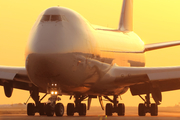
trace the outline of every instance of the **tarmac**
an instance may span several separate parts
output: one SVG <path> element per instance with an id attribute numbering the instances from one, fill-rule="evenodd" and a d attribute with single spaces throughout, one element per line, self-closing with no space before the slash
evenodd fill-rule
<path id="1" fill-rule="evenodd" d="M 13 120 L 11 119 L 16 120 L 51 120 L 49 119 L 54 120 L 133 120 L 131 119 L 136 120 L 178 120 L 180 119 L 180 115 L 179 117 L 175 116 L 161 116 L 155 117 L 147 116 L 143 117 L 135 116 L 120 116 L 122 117 L 116 116 L 107 117 L 105 116 L 95 116 L 97 115 L 93 116 L 94 115 L 82 117 L 76 116 L 72 117 L 66 116 L 60 117 L 52 116 L 54 117 L 40 116 L 39 115 L 33 116 L 28 116 L 24 114 L 13 114 L 11 115 L 2 115 L 0 116 L 0 120 Z"/>
<path id="2" fill-rule="evenodd" d="M 66 111 L 63 117 L 57 117 L 54 115 L 53 117 L 41 116 L 37 113 L 36 112 L 35 116 L 27 116 L 25 111 L 22 109 L 21 108 L 21 112 L 18 113 L 19 110 L 16 110 L 17 114 L 5 114 L 9 112 L 6 111 L 8 111 L 12 113 L 14 109 L 3 109 L 4 113 L 3 114 L 1 110 L 0 113 L 0 120 L 37 120 L 133 120 L 131 119 L 136 120 L 180 120 L 180 107 L 161 107 L 159 108 L 159 112 L 157 117 L 153 116 L 153 117 L 148 113 L 144 116 L 139 117 L 137 113 L 137 107 L 128 107 L 126 108 L 126 112 L 125 116 L 117 116 L 117 114 L 113 114 L 113 116 L 106 116 L 104 115 L 104 111 L 101 110 L 100 107 L 92 107 L 90 111 L 87 111 L 87 116 L 78 116 L 77 112 L 73 117 L 71 117 L 66 115 Z M 23 111 L 23 115 L 22 113 Z"/>

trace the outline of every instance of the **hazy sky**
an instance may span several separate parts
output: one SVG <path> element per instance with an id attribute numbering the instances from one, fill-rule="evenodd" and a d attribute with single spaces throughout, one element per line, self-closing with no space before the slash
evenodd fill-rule
<path id="1" fill-rule="evenodd" d="M 46 9 L 53 6 L 60 6 L 67 7 L 74 10 L 78 12 L 87 19 L 90 23 L 107 27 L 117 28 L 119 20 L 122 2 L 122 0 L 37 0 L 0 0 L 0 41 L 0 65 L 15 66 L 24 66 L 25 61 L 24 52 L 29 33 L 36 19 L 41 12 Z M 151 43 L 163 42 L 167 41 L 180 40 L 180 6 L 180 0 L 134 0 L 134 30 L 146 44 Z M 160 50 L 151 51 L 146 53 L 146 66 L 180 66 L 180 46 L 176 46 L 178 47 L 167 48 Z M 11 98 L 6 98 L 4 94 L 3 87 L 0 87 L 0 104 L 7 104 L 25 102 L 29 96 L 29 92 L 20 90 L 15 90 Z M 163 101 L 161 106 L 173 106 L 180 102 L 180 90 L 176 91 L 168 92 L 163 93 Z M 144 102 L 137 96 L 133 97 L 131 96 L 130 91 L 121 96 L 123 98 L 122 102 L 124 102 L 126 106 L 137 106 L 140 102 Z M 65 105 L 69 102 L 67 97 L 62 97 L 62 101 Z M 93 105 L 99 105 L 98 100 L 94 100 Z M 46 96 L 45 102 L 48 98 Z"/>

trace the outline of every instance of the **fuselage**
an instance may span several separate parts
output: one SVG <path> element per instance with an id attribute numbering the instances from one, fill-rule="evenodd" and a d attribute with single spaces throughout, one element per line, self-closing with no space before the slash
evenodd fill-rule
<path id="1" fill-rule="evenodd" d="M 132 31 L 128 32 L 124 32 L 112 30 L 108 30 L 96 29 L 92 27 L 90 23 L 79 14 L 72 10 L 66 8 L 60 7 L 53 7 L 48 9 L 41 13 L 32 29 L 30 34 L 29 41 L 26 52 L 26 67 L 30 80 L 36 85 L 44 91 L 46 91 L 47 85 L 53 83 L 58 83 L 60 86 L 60 88 L 64 94 L 74 94 L 78 93 L 83 94 L 93 94 L 97 95 L 101 94 L 105 94 L 109 95 L 114 94 L 123 94 L 127 89 L 122 86 L 117 88 L 107 82 L 103 77 L 114 64 L 116 64 L 119 66 L 137 67 L 141 67 L 145 66 L 144 58 L 144 54 L 136 51 L 144 51 L 144 44 L 140 38 Z"/>

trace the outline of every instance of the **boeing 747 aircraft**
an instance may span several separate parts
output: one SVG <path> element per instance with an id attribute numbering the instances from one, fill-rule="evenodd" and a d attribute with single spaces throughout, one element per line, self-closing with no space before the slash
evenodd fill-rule
<path id="1" fill-rule="evenodd" d="M 31 31 L 27 48 L 25 53 L 26 63 L 25 67 L 16 67 L 0 66 L 0 83 L 4 88 L 5 95 L 10 98 L 14 88 L 25 90 L 29 91 L 34 103 L 28 103 L 27 108 L 27 114 L 32 117 L 37 112 L 41 115 L 53 116 L 54 114 L 57 116 L 63 116 L 64 112 L 64 104 L 55 102 L 60 100 L 59 96 L 64 95 L 69 95 L 70 99 L 74 97 L 74 103 L 67 103 L 67 116 L 72 116 L 77 112 L 81 116 L 86 116 L 86 110 L 89 110 L 92 98 L 98 98 L 101 106 L 106 115 L 110 116 L 114 113 L 116 113 L 120 116 L 125 116 L 125 105 L 118 100 L 118 96 L 124 94 L 129 88 L 133 96 L 138 95 L 140 96 L 144 102 L 139 104 L 138 111 L 139 116 L 145 116 L 147 112 L 154 116 L 158 116 L 158 107 L 162 100 L 162 92 L 180 89 L 180 67 L 144 67 L 145 65 L 144 53 L 153 50 L 173 46 L 180 45 L 180 41 L 175 41 L 162 43 L 150 44 L 145 45 L 138 35 L 133 32 L 132 18 L 133 16 L 133 0 L 124 0 L 118 29 L 106 29 L 93 27 L 89 22 L 76 12 L 70 9 L 62 7 L 52 7 L 47 9 L 40 14 Z M 42 99 L 48 94 L 52 94 L 48 103 L 41 103 Z M 103 98 L 110 102 L 104 107 L 103 102 Z M 150 94 L 154 100 L 156 103 L 151 103 L 150 98 Z M 38 97 L 40 92 L 45 94 L 42 98 Z M 81 102 L 87 98 L 87 105 Z M 141 97 L 145 93 L 145 98 Z M 113 95 L 113 99 L 109 97 Z"/>

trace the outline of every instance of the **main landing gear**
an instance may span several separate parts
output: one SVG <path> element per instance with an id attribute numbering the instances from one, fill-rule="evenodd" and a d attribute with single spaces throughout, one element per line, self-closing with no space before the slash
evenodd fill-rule
<path id="1" fill-rule="evenodd" d="M 64 112 L 64 107 L 62 103 L 57 103 L 56 105 L 55 101 L 51 101 L 51 102 L 47 104 L 45 103 L 33 104 L 35 103 L 28 103 L 27 108 L 27 115 L 30 116 L 34 116 L 36 112 L 39 112 L 40 116 L 45 115 L 49 116 L 53 116 L 55 112 L 56 116 L 63 116 Z M 53 99 L 56 97 L 54 96 L 53 95 L 54 98 Z M 52 96 L 50 97 L 51 99 L 52 97 Z"/>
<path id="2" fill-rule="evenodd" d="M 140 103 L 138 107 L 138 115 L 140 116 L 144 116 L 147 114 L 145 113 L 150 113 L 152 117 L 153 116 L 157 116 L 158 114 L 158 108 L 157 104 L 153 103 L 151 105 L 150 100 L 150 94 L 149 93 L 147 94 L 146 95 L 144 100 L 140 95 L 141 99 L 145 102 L 144 103 Z"/>
<path id="3" fill-rule="evenodd" d="M 120 116 L 124 116 L 125 114 L 125 105 L 123 103 L 119 103 L 118 98 L 117 94 L 116 96 L 115 94 L 113 97 L 113 100 L 108 97 L 109 96 L 104 96 L 104 98 L 105 98 L 111 102 L 113 103 L 108 103 L 106 104 L 105 113 L 107 116 L 112 116 L 112 113 L 117 113 L 119 117 Z"/>
<path id="4" fill-rule="evenodd" d="M 54 85 L 56 84 L 52 84 L 52 86 L 55 86 L 55 87 L 51 87 L 53 88 L 51 92 L 51 98 L 50 96 L 49 101 L 46 105 L 46 103 L 41 103 L 41 100 L 48 94 L 45 94 L 39 101 L 39 93 L 38 88 L 34 87 L 30 92 L 31 96 L 35 102 L 35 104 L 33 103 L 28 103 L 27 108 L 27 115 L 30 116 L 34 116 L 37 111 L 40 115 L 42 115 L 53 116 L 55 112 L 56 116 L 63 116 L 64 112 L 64 107 L 62 103 L 57 103 L 55 102 L 60 100 L 60 98 L 58 96 L 58 91 L 55 90 L 56 86 Z"/>
<path id="5" fill-rule="evenodd" d="M 76 114 L 76 112 L 79 113 L 79 116 L 85 116 L 86 114 L 86 104 L 85 103 L 81 103 L 82 101 L 88 97 L 88 96 L 79 95 L 75 95 L 74 97 L 75 99 L 74 103 L 68 103 L 67 106 L 67 116 L 73 116 L 75 112 Z"/>

